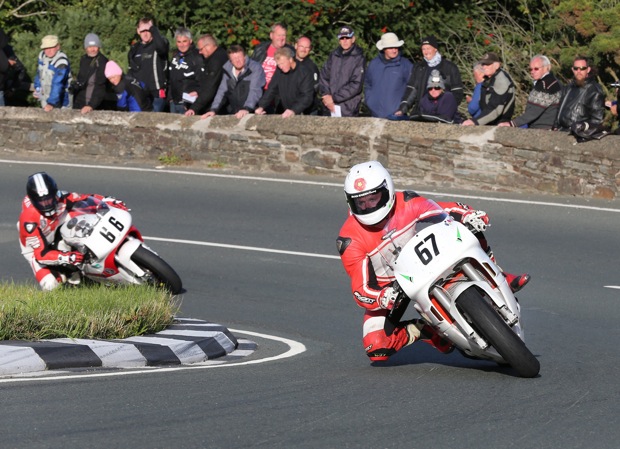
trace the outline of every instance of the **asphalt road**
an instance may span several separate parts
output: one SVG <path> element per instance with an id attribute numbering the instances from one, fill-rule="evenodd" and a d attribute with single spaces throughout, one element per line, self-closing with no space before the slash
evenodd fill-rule
<path id="1" fill-rule="evenodd" d="M 336 257 L 335 238 L 347 212 L 339 181 L 309 184 L 174 173 L 107 170 L 93 168 L 32 165 L 0 162 L 0 250 L 0 279 L 32 283 L 31 274 L 19 251 L 15 226 L 28 174 L 46 169 L 64 189 L 109 194 L 124 199 L 134 212 L 135 223 L 145 236 L 210 243 L 201 245 L 154 240 L 149 242 L 179 273 L 187 290 L 181 307 L 183 316 L 217 322 L 230 328 L 295 340 L 308 349 L 295 357 L 258 363 L 261 359 L 285 352 L 286 344 L 255 336 L 259 346 L 250 364 L 198 370 L 179 370 L 110 377 L 85 376 L 0 383 L 0 448 L 249 448 L 390 448 L 394 447 L 525 448 L 617 448 L 620 437 L 619 339 L 620 289 L 618 266 L 620 208 L 617 203 L 488 193 L 456 192 L 449 196 L 489 212 L 493 225 L 487 234 L 500 265 L 511 272 L 529 271 L 534 279 L 519 296 L 523 311 L 527 344 L 542 364 L 539 378 L 520 379 L 510 370 L 490 363 L 465 359 L 455 352 L 445 357 L 426 344 L 416 344 L 396 354 L 384 367 L 370 366 L 361 344 L 361 312 L 349 294 L 348 279 Z"/>

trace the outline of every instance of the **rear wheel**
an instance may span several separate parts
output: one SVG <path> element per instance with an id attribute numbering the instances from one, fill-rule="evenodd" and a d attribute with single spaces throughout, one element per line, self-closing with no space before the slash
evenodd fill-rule
<path id="1" fill-rule="evenodd" d="M 457 304 L 472 326 L 504 359 L 509 364 L 523 377 L 534 377 L 539 373 L 540 367 L 539 362 L 529 350 L 519 336 L 515 334 L 509 326 L 485 299 L 475 287 L 470 287 L 459 296 Z"/>
<path id="2" fill-rule="evenodd" d="M 181 292 L 182 288 L 182 281 L 176 272 L 162 259 L 159 256 L 143 246 L 139 246 L 135 252 L 131 256 L 132 261 L 152 275 L 153 284 L 164 287 L 173 294 L 177 294 Z"/>

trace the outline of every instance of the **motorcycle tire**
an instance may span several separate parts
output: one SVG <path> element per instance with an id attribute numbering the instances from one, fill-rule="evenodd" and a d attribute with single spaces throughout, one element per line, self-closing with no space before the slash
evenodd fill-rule
<path id="1" fill-rule="evenodd" d="M 149 250 L 143 246 L 139 246 L 135 252 L 131 256 L 132 261 L 146 271 L 150 272 L 153 276 L 155 285 L 160 285 L 166 288 L 171 294 L 177 294 L 181 292 L 182 288 L 182 282 L 180 278 L 173 268 L 156 254 Z"/>
<path id="2" fill-rule="evenodd" d="M 521 377 L 530 378 L 534 377 L 539 373 L 540 367 L 539 362 L 526 346 L 519 336 L 515 333 L 493 308 L 483 297 L 476 287 L 470 287 L 461 294 L 457 300 L 457 305 L 466 317 L 474 329 L 502 356 L 504 360 L 518 372 Z"/>

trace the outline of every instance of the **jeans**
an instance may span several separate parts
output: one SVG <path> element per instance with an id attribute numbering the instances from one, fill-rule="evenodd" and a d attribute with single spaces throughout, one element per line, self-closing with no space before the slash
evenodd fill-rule
<path id="1" fill-rule="evenodd" d="M 4 95 L 4 91 L 0 90 L 0 107 L 2 106 L 6 106 L 5 101 Z"/>
<path id="2" fill-rule="evenodd" d="M 163 112 L 165 108 L 166 103 L 166 99 L 164 98 L 153 98 L 153 112 Z"/>
<path id="3" fill-rule="evenodd" d="M 169 105 L 170 109 L 170 113 L 182 114 L 186 114 L 185 113 L 187 109 L 183 103 L 181 104 L 177 104 L 173 102 L 170 102 Z"/>

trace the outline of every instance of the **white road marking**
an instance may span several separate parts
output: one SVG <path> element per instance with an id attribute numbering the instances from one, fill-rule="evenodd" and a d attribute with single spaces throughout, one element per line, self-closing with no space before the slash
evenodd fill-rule
<path id="1" fill-rule="evenodd" d="M 293 255 L 300 256 L 333 259 L 341 260 L 339 256 L 313 253 L 299 252 L 257 247 L 253 247 L 236 245 L 224 244 L 211 242 L 197 241 L 178 239 L 174 239 L 154 237 L 144 236 L 144 240 L 148 240 L 186 244 L 193 245 L 217 247 L 250 251 L 268 252 L 269 253 Z"/>
<path id="2" fill-rule="evenodd" d="M 238 329 L 229 329 L 231 332 L 280 342 L 286 344 L 289 348 L 286 352 L 274 356 L 258 359 L 240 362 L 223 362 L 220 364 L 204 364 L 198 363 L 189 365 L 161 368 L 155 367 L 126 371 L 120 371 L 105 373 L 77 374 L 73 375 L 62 375 L 54 376 L 52 371 L 46 371 L 42 373 L 34 373 L 34 376 L 9 378 L 0 378 L 0 384 L 7 383 L 42 381 L 71 380 L 75 379 L 101 377 L 111 377 L 172 372 L 179 371 L 233 367 L 258 364 L 290 358 L 300 354 L 306 351 L 306 346 L 299 342 L 281 337 Z M 212 361 L 208 361 L 203 363 L 217 362 L 217 358 Z M 40 377 L 48 375 L 50 377 Z"/>
<path id="3" fill-rule="evenodd" d="M 605 288 L 616 289 L 620 289 L 620 286 L 608 285 L 609 286 L 604 286 Z"/>
<path id="4" fill-rule="evenodd" d="M 175 174 L 181 174 L 187 176 L 194 176 L 222 178 L 295 184 L 300 184 L 342 188 L 342 183 L 336 183 L 313 181 L 275 178 L 252 176 L 197 172 L 159 168 L 124 167 L 99 165 L 95 167 L 84 164 L 76 164 L 56 162 L 45 162 L 17 161 L 0 159 L 0 163 L 10 164 L 33 165 L 44 165 L 83 168 L 102 170 L 132 171 L 141 172 L 153 172 Z M 455 197 L 489 201 L 534 205 L 549 207 L 556 207 L 578 209 L 592 210 L 606 212 L 620 213 L 620 208 L 609 208 L 572 204 L 500 198 L 487 197 L 483 196 L 424 191 L 417 191 L 417 193 L 429 196 Z"/>

